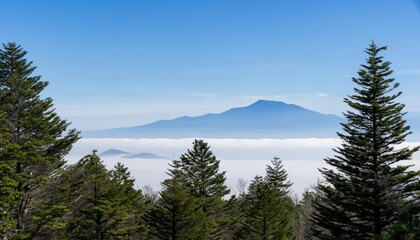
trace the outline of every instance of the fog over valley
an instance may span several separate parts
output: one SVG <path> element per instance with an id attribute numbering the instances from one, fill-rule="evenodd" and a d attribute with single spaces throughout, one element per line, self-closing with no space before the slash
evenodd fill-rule
<path id="1" fill-rule="evenodd" d="M 320 175 L 316 168 L 327 166 L 322 159 L 332 157 L 334 153 L 332 149 L 340 145 L 341 141 L 337 138 L 307 138 L 305 139 L 204 139 L 210 145 L 213 152 L 220 161 L 220 169 L 226 172 L 227 184 L 231 189 L 232 194 L 238 193 L 236 186 L 240 178 L 244 179 L 249 183 L 257 175 L 264 175 L 266 166 L 273 157 L 279 157 L 283 162 L 284 166 L 288 173 L 289 179 L 293 184 L 292 189 L 294 194 L 300 195 L 304 189 L 317 182 Z M 68 163 L 75 163 L 95 148 L 100 154 L 110 149 L 114 149 L 129 153 L 151 153 L 166 159 L 155 159 L 127 158 L 122 155 L 108 156 L 100 156 L 110 170 L 119 161 L 128 167 L 132 175 L 136 180 L 137 187 L 141 188 L 147 185 L 151 186 L 155 191 L 160 190 L 160 183 L 169 176 L 166 173 L 172 159 L 178 159 L 185 152 L 192 147 L 193 138 L 175 139 L 161 138 L 155 139 L 101 138 L 81 138 L 74 146 L 67 158 Z M 413 163 L 417 164 L 412 168 L 419 169 L 420 153 L 415 153 Z M 419 146 L 420 142 L 406 142 L 401 146 Z"/>

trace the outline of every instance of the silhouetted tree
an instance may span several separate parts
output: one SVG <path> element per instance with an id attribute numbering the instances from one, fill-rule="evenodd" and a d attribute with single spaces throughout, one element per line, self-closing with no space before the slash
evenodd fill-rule
<path id="1" fill-rule="evenodd" d="M 390 62 L 383 61 L 383 57 L 378 54 L 387 47 L 377 47 L 374 42 L 365 50 L 368 56 L 367 61 L 358 72 L 359 77 L 353 78 L 353 82 L 357 85 L 354 89 L 355 93 L 344 100 L 352 110 L 348 111 L 344 114 L 348 122 L 342 124 L 344 133 L 337 133 L 343 142 L 341 146 L 335 149 L 336 155 L 325 160 L 333 169 L 324 168 L 320 170 L 327 183 L 319 186 L 323 198 L 316 207 L 315 223 L 319 226 L 317 234 L 321 239 L 370 239 L 379 236 L 392 227 L 397 219 L 398 210 L 410 201 L 417 187 L 419 173 L 407 170 L 411 167 L 407 165 L 401 166 L 401 161 L 410 160 L 413 153 L 417 151 L 418 147 L 411 149 L 400 145 L 410 133 L 409 128 L 403 119 L 404 113 L 404 105 L 395 101 L 402 93 L 393 91 L 399 86 L 391 76 Z"/>

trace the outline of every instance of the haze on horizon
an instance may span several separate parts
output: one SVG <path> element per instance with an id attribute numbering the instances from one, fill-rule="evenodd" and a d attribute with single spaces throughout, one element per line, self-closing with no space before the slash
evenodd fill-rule
<path id="1" fill-rule="evenodd" d="M 389 45 L 385 58 L 390 61 L 403 94 L 399 100 L 407 105 L 406 110 L 419 114 L 420 64 L 420 21 L 419 1 L 406 0 L 342 1 L 221 1 L 110 1 L 45 1 L 0 1 L 0 7 L 7 10 L 0 15 L 1 29 L 0 42 L 16 42 L 28 51 L 28 58 L 38 67 L 36 74 L 42 75 L 42 80 L 50 83 L 42 95 L 53 98 L 58 114 L 72 122 L 72 126 L 84 131 L 145 124 L 162 119 L 170 119 L 186 115 L 195 116 L 207 113 L 218 113 L 233 107 L 248 105 L 260 99 L 284 101 L 323 113 L 340 115 L 347 108 L 341 99 L 352 92 L 351 77 L 355 75 L 365 56 L 363 51 L 373 39 L 378 45 Z"/>
<path id="2" fill-rule="evenodd" d="M 236 185 L 240 179 L 244 179 L 249 184 L 256 175 L 264 175 L 266 166 L 275 157 L 280 157 L 288 174 L 288 178 L 293 184 L 291 188 L 296 196 L 300 197 L 304 190 L 316 184 L 318 180 L 322 180 L 318 168 L 328 167 L 323 159 L 333 156 L 333 149 L 341 144 L 341 139 L 335 138 L 277 139 L 222 139 L 206 138 L 205 141 L 209 143 L 214 154 L 220 161 L 220 171 L 226 171 L 226 184 L 232 190 L 232 194 L 237 193 Z M 72 151 L 66 158 L 69 164 L 75 163 L 85 155 L 91 153 L 92 149 L 97 149 L 99 154 L 110 149 L 116 149 L 127 152 L 134 153 L 149 152 L 166 158 L 164 159 L 121 158 L 117 156 L 100 156 L 110 170 L 119 161 L 129 168 L 132 175 L 135 179 L 137 187 L 151 186 L 155 190 L 160 190 L 162 181 L 168 178 L 167 172 L 171 161 L 178 158 L 192 147 L 193 138 L 173 139 L 161 138 L 151 139 L 95 138 L 83 138 L 76 143 Z M 413 155 L 413 160 L 401 164 L 415 164 L 413 170 L 420 169 L 420 152 Z M 406 142 L 400 147 L 410 147 L 419 146 L 420 142 Z"/>

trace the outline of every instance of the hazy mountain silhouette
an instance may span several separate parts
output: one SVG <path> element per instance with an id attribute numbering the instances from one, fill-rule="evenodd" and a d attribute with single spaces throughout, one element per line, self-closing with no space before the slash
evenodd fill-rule
<path id="1" fill-rule="evenodd" d="M 99 154 L 99 156 L 104 157 L 113 157 L 128 158 L 132 158 L 151 159 L 166 159 L 165 157 L 159 156 L 152 153 L 145 152 L 141 153 L 136 153 L 134 154 L 120 150 L 116 149 L 109 149 Z"/>
<path id="2" fill-rule="evenodd" d="M 122 156 L 122 158 L 133 158 L 150 159 L 167 159 L 167 158 L 153 154 L 154 153 L 150 153 L 144 152 L 146 153 L 129 154 Z"/>
<path id="3" fill-rule="evenodd" d="M 336 131 L 341 129 L 339 123 L 345 120 L 335 115 L 318 113 L 293 104 L 288 104 L 277 101 L 260 100 L 248 106 L 234 108 L 218 114 L 210 114 L 194 117 L 185 116 L 170 120 L 161 120 L 145 125 L 86 132 L 82 133 L 84 137 L 94 138 L 185 138 L 189 137 L 194 138 L 297 138 L 320 137 L 336 137 Z"/>
<path id="4" fill-rule="evenodd" d="M 99 156 L 103 157 L 120 156 L 128 154 L 132 154 L 131 153 L 123 151 L 116 149 L 110 149 L 108 150 L 107 150 L 99 154 Z"/>

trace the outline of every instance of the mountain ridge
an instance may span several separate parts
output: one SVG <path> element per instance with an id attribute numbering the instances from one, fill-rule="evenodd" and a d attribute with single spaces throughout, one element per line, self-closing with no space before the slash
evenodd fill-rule
<path id="1" fill-rule="evenodd" d="M 168 159 L 165 157 L 159 156 L 149 152 L 133 153 L 128 152 L 117 149 L 115 149 L 111 148 L 99 154 L 100 157 L 117 157 L 129 159 L 137 158 L 144 159 Z"/>
<path id="2" fill-rule="evenodd" d="M 188 137 L 197 138 L 288 138 L 311 137 L 335 137 L 338 130 L 343 119 L 333 114 L 323 114 L 299 106 L 278 101 L 259 100 L 247 106 L 231 108 L 220 113 L 210 113 L 194 117 L 184 116 L 168 120 L 159 120 L 148 124 L 130 127 L 126 127 L 86 132 L 82 133 L 83 137 L 106 138 L 184 138 Z"/>

